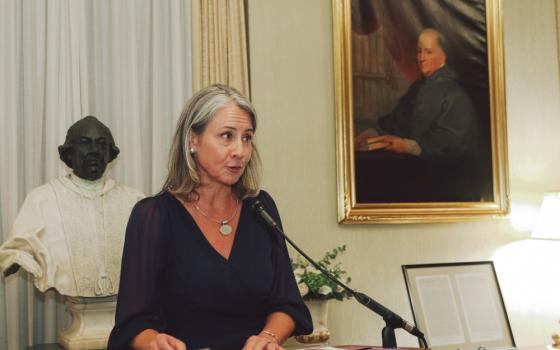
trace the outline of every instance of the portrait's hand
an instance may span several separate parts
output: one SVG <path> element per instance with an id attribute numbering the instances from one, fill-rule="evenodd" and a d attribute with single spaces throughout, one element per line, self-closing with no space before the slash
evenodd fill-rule
<path id="1" fill-rule="evenodd" d="M 273 337 L 269 335 L 264 333 L 260 333 L 260 334 L 249 337 L 246 342 L 242 350 L 285 350 L 282 346 L 278 344 L 277 340 Z"/>
<path id="2" fill-rule="evenodd" d="M 374 129 L 366 129 L 366 130 L 357 135 L 354 139 L 354 146 L 355 150 L 359 150 L 363 151 L 370 150 L 372 149 L 368 149 L 368 139 L 379 136 L 379 133 Z"/>
<path id="3" fill-rule="evenodd" d="M 366 150 L 367 145 L 367 141 L 366 143 L 368 136 L 366 135 L 359 135 L 354 138 L 354 149 L 357 150 Z"/>
<path id="4" fill-rule="evenodd" d="M 187 348 L 185 344 L 180 340 L 170 335 L 163 333 L 158 333 L 149 343 L 148 350 L 186 350 Z"/>
<path id="5" fill-rule="evenodd" d="M 391 151 L 397 153 L 411 153 L 410 150 L 410 145 L 408 140 L 394 135 L 384 135 L 384 142 L 388 143 L 387 144 L 385 148 L 386 150 Z"/>
<path id="6" fill-rule="evenodd" d="M 370 137 L 366 139 L 365 144 L 365 148 L 364 150 L 372 151 L 381 149 L 385 149 L 388 147 L 389 143 L 386 139 L 386 135 L 382 135 L 380 136 Z"/>

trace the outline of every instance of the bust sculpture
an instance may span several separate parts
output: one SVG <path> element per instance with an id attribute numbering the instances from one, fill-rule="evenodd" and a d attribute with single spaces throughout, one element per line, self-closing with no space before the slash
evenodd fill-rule
<path id="1" fill-rule="evenodd" d="M 67 175 L 53 180 L 46 184 L 32 190 L 27 196 L 12 227 L 10 238 L 0 246 L 0 269 L 7 275 L 21 267 L 32 275 L 35 287 L 43 292 L 54 287 L 60 294 L 72 297 L 99 297 L 115 295 L 118 291 L 122 250 L 127 220 L 135 203 L 144 196 L 141 192 L 124 186 L 104 176 L 107 165 L 118 156 L 119 150 L 108 127 L 91 115 L 78 121 L 69 128 L 64 144 L 58 147 L 60 159 L 73 171 Z"/>

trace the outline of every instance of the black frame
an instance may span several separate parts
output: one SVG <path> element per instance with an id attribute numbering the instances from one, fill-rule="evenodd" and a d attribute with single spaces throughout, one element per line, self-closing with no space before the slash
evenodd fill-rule
<path id="1" fill-rule="evenodd" d="M 414 322 L 418 327 L 418 315 L 419 313 L 413 301 L 412 288 L 413 288 L 408 271 L 415 269 L 420 269 L 449 268 L 455 271 L 457 267 L 462 267 L 486 265 L 491 269 L 492 274 L 496 288 L 496 293 L 500 300 L 502 315 L 507 326 L 507 331 L 511 340 L 511 344 L 500 346 L 487 346 L 490 347 L 502 348 L 504 349 L 514 347 L 516 346 L 506 309 L 493 261 L 475 261 L 473 262 L 436 263 L 428 264 L 418 264 L 402 265 L 402 270 L 405 281 L 408 296 L 411 307 Z M 455 349 L 466 350 L 460 346 L 460 344 L 453 344 L 449 346 Z M 463 343 L 466 344 L 475 344 L 475 349 L 487 345 L 474 342 L 472 343 Z M 446 349 L 444 346 L 440 347 L 429 346 L 433 349 Z M 427 341 L 430 343 L 429 335 L 426 334 Z M 425 331 L 423 328 L 421 331 Z"/>

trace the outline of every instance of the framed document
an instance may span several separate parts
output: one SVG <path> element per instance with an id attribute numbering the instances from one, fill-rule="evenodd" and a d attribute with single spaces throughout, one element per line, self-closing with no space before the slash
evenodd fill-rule
<path id="1" fill-rule="evenodd" d="M 430 348 L 438 350 L 476 350 L 480 347 L 503 348 L 516 347 L 493 264 L 491 261 L 441 264 L 409 265 L 402 266 L 404 276 L 416 326 L 425 333 Z"/>

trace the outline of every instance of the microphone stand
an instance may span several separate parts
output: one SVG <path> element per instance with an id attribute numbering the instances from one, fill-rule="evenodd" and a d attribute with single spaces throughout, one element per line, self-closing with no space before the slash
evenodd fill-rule
<path id="1" fill-rule="evenodd" d="M 352 289 L 333 276 L 324 268 L 310 257 L 293 242 L 283 231 L 275 221 L 268 213 L 265 209 L 263 205 L 258 199 L 253 205 L 253 209 L 262 217 L 264 221 L 292 246 L 295 250 L 324 275 L 333 282 L 341 287 L 352 295 L 358 302 L 382 317 L 386 324 L 382 331 L 382 344 L 383 348 L 397 348 L 395 333 L 395 329 L 403 328 L 419 339 L 419 343 L 425 348 L 428 348 L 427 342 L 423 333 L 411 324 L 367 295 L 358 291 Z"/>

